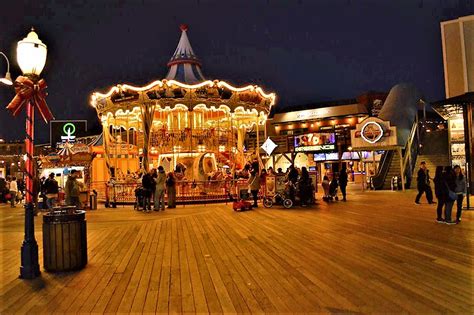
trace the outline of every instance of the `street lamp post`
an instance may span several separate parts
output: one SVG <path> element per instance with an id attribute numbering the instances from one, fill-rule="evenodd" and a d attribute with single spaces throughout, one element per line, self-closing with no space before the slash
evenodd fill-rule
<path id="1" fill-rule="evenodd" d="M 18 42 L 17 49 L 17 60 L 24 76 L 19 76 L 15 81 L 15 88 L 16 94 L 14 98 L 7 107 L 15 117 L 20 112 L 23 107 L 26 107 L 26 140 L 25 138 L 26 156 L 25 166 L 26 172 L 26 192 L 25 215 L 25 237 L 22 244 L 21 251 L 21 257 L 20 278 L 25 279 L 33 279 L 40 275 L 38 260 L 38 246 L 34 234 L 34 208 L 33 199 L 34 155 L 34 109 L 37 108 L 45 121 L 46 122 L 54 118 L 51 113 L 45 102 L 46 90 L 46 82 L 39 77 L 46 63 L 47 49 L 46 45 L 39 39 L 33 28 L 26 38 Z"/>

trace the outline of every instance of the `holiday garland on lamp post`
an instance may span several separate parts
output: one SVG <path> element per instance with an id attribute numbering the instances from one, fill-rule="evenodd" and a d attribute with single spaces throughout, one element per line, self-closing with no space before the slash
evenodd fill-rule
<path id="1" fill-rule="evenodd" d="M 34 111 L 37 107 L 45 122 L 47 123 L 54 118 L 45 101 L 47 84 L 44 79 L 40 79 L 39 76 L 44 67 L 46 61 L 47 49 L 33 29 L 26 38 L 18 42 L 17 51 L 17 61 L 24 75 L 16 79 L 14 84 L 16 95 L 7 107 L 14 117 L 18 115 L 24 107 L 26 110 L 26 137 L 25 142 L 26 150 L 26 192 L 25 215 L 25 237 L 21 249 L 21 257 L 20 278 L 27 279 L 33 279 L 40 275 L 38 260 L 38 246 L 34 234 L 34 200 L 33 191 L 34 165 Z"/>

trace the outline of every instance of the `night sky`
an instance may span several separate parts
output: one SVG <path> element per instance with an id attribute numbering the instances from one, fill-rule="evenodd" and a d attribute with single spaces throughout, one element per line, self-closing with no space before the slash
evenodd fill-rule
<path id="1" fill-rule="evenodd" d="M 445 97 L 440 30 L 439 22 L 474 13 L 474 0 L 324 0 L 290 0 L 280 1 L 262 0 L 114 1 L 110 0 L 16 1 L 1 0 L 0 27 L 0 49 L 10 57 L 13 78 L 20 74 L 16 61 L 16 42 L 26 36 L 31 26 L 35 27 L 39 36 L 48 46 L 48 60 L 42 76 L 47 80 L 49 87 L 48 102 L 57 119 L 88 119 L 91 125 L 99 126 L 95 111 L 89 106 L 89 97 L 93 91 L 106 91 L 110 86 L 120 83 L 143 85 L 166 75 L 166 64 L 176 48 L 180 34 L 179 23 L 189 24 L 188 34 L 194 50 L 203 63 L 203 72 L 207 79 L 224 79 L 235 85 L 254 83 L 278 94 L 278 107 L 354 97 L 369 90 L 386 91 L 399 82 L 411 82 L 418 86 L 428 100 L 437 100 Z M 24 116 L 14 119 L 3 108 L 0 112 L 0 139 L 23 139 Z M 49 126 L 37 120 L 37 143 L 49 140 Z M 4 108 L 13 96 L 13 89 L 1 85 L 0 90 L 0 104 Z M 6 66 L 3 57 L 0 61 L 0 75 L 5 74 Z"/>

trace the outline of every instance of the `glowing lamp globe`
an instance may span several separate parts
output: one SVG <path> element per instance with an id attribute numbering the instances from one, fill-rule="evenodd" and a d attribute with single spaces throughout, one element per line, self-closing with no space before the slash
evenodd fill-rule
<path id="1" fill-rule="evenodd" d="M 17 49 L 17 60 L 20 67 L 22 71 L 25 75 L 31 74 L 39 76 L 45 65 L 46 61 L 47 51 L 47 47 L 38 37 L 36 33 L 32 27 L 32 29 L 27 36 L 27 37 L 22 40 L 18 42 Z"/>

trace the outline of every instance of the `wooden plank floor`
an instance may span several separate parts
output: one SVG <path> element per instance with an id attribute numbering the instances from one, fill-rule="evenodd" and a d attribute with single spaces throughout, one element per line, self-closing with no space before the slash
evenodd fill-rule
<path id="1" fill-rule="evenodd" d="M 435 207 L 426 205 L 414 206 L 414 192 L 361 192 L 353 188 L 347 203 L 320 204 L 311 208 L 284 209 L 277 207 L 238 213 L 233 212 L 230 205 L 218 204 L 180 207 L 164 212 L 146 214 L 124 207 L 87 212 L 88 228 L 89 262 L 84 271 L 54 274 L 43 271 L 40 278 L 27 281 L 18 279 L 21 243 L 23 236 L 23 210 L 0 206 L 0 314 L 31 313 L 254 313 L 312 312 L 325 313 L 474 313 L 474 284 L 473 265 L 474 211 L 465 211 L 461 225 L 449 226 L 434 223 Z M 41 215 L 36 220 L 36 235 L 40 250 L 40 263 L 42 267 Z"/>

